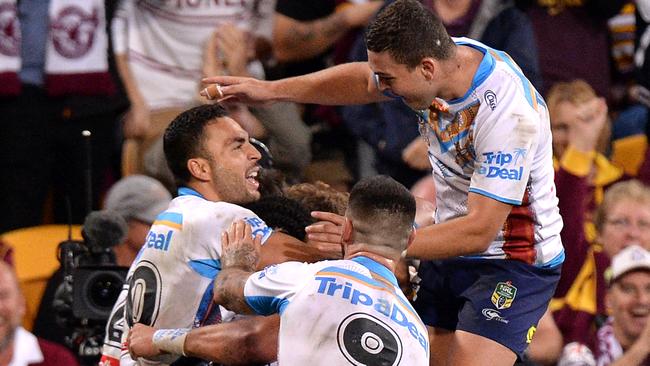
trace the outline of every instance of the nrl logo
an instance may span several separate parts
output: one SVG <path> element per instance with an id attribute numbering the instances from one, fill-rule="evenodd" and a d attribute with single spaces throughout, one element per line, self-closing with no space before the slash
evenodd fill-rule
<path id="1" fill-rule="evenodd" d="M 506 282 L 499 282 L 496 287 L 492 295 L 491 301 L 495 306 L 499 310 L 510 308 L 515 298 L 517 292 L 517 288 L 511 284 L 511 280 Z"/>

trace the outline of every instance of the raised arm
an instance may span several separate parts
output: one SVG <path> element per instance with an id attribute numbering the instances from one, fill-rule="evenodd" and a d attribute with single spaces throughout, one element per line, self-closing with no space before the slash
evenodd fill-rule
<path id="1" fill-rule="evenodd" d="M 235 97 L 240 102 L 251 104 L 279 101 L 288 101 L 326 105 L 337 105 L 362 104 L 388 100 L 376 87 L 371 69 L 366 62 L 356 62 L 339 65 L 310 74 L 273 81 L 264 81 L 251 78 L 224 76 L 216 76 L 203 79 L 203 83 L 208 87 L 212 84 L 219 84 L 219 92 L 211 95 L 219 99 Z M 206 89 L 200 93 L 207 97 Z"/>

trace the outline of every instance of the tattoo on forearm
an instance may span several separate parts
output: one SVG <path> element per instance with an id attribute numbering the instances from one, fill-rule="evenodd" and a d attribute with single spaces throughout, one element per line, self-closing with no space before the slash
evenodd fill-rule
<path id="1" fill-rule="evenodd" d="M 253 243 L 247 242 L 223 252 L 221 257 L 222 267 L 224 268 L 237 267 L 250 272 L 253 272 L 256 268 L 259 261 L 259 256 Z"/>
<path id="2" fill-rule="evenodd" d="M 243 314 L 250 313 L 251 311 L 243 296 L 243 291 L 246 281 L 252 272 L 243 270 L 240 268 L 226 268 L 220 272 L 216 279 L 214 287 L 214 301 L 232 311 Z"/>
<path id="3" fill-rule="evenodd" d="M 342 15 L 337 13 L 336 13 L 328 17 L 327 18 L 307 24 L 299 24 L 290 35 L 292 43 L 294 45 L 313 41 L 317 38 L 317 34 L 320 34 L 326 38 L 330 39 L 332 38 L 336 38 L 345 32 L 348 28 Z"/>
<path id="4" fill-rule="evenodd" d="M 345 23 L 344 17 L 339 13 L 336 13 L 324 21 L 322 23 L 319 31 L 326 35 L 328 37 L 336 37 L 341 34 L 347 31 L 348 27 Z"/>

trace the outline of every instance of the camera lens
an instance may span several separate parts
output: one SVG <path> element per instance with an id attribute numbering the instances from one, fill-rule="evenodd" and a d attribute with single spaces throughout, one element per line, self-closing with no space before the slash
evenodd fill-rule
<path id="1" fill-rule="evenodd" d="M 72 303 L 74 316 L 81 319 L 102 320 L 106 320 L 109 316 L 113 306 L 120 294 L 127 272 L 127 268 L 112 266 L 83 266 L 75 269 L 73 273 L 73 299 Z"/>
<path id="2" fill-rule="evenodd" d="M 96 306 L 111 309 L 121 291 L 122 283 L 123 281 L 113 273 L 105 272 L 97 275 L 89 286 L 89 290 L 88 295 L 92 303 Z"/>

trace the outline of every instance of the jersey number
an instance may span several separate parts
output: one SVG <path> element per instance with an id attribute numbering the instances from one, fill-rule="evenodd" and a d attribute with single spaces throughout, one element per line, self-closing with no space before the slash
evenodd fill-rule
<path id="1" fill-rule="evenodd" d="M 151 261 L 142 260 L 138 264 L 134 272 L 129 281 L 129 291 L 127 299 L 125 315 L 129 327 L 136 323 L 141 323 L 149 326 L 153 326 L 157 317 L 160 305 L 162 281 L 157 267 Z"/>
<path id="2" fill-rule="evenodd" d="M 110 343 L 117 344 L 118 349 L 121 344 L 121 340 L 124 329 L 124 318 L 123 316 L 125 307 L 123 303 L 110 317 L 108 321 L 108 329 L 107 338 Z"/>
<path id="3" fill-rule="evenodd" d="M 350 315 L 342 321 L 337 330 L 337 339 L 339 348 L 347 360 L 354 365 L 371 365 L 394 366 L 399 364 L 402 356 L 402 343 L 395 331 L 386 324 L 377 318 L 368 314 L 362 313 L 355 313 Z"/>

